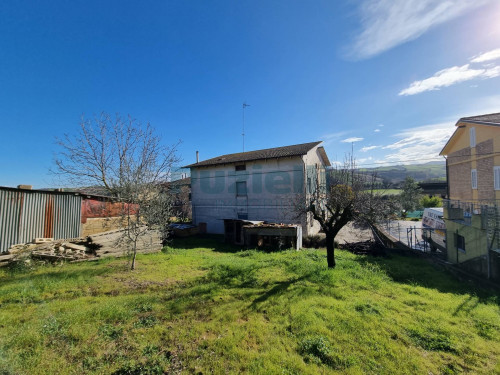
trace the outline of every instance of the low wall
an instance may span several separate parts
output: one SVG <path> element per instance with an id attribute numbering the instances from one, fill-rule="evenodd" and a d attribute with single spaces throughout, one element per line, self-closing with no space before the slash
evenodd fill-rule
<path id="1" fill-rule="evenodd" d="M 82 228 L 81 232 L 83 237 L 95 234 L 119 229 L 125 226 L 124 220 L 119 217 L 109 217 L 105 218 L 87 218 L 85 223 L 81 224 Z"/>

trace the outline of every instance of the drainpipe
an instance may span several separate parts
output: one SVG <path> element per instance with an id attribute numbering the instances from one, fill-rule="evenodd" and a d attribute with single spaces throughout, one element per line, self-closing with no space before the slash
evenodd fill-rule
<path id="1" fill-rule="evenodd" d="M 493 247 L 494 242 L 496 238 L 496 235 L 498 230 L 496 216 L 497 218 L 498 207 L 495 200 L 494 211 L 495 209 L 495 223 L 494 232 L 492 237 L 491 244 L 488 244 L 488 236 L 486 235 L 487 249 L 486 259 L 487 261 L 487 276 L 489 280 L 491 276 L 490 251 Z M 489 221 L 487 217 L 486 222 L 487 225 L 486 230 L 486 234 L 488 233 L 490 229 L 489 226 Z"/>
<path id="2" fill-rule="evenodd" d="M 450 199 L 449 182 L 449 172 L 448 159 L 443 154 L 444 160 L 445 158 L 446 168 L 446 178 L 447 186 L 446 191 L 447 199 Z"/>

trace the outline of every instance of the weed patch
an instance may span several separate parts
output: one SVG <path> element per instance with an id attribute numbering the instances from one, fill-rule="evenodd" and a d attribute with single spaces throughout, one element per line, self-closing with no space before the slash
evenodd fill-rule
<path id="1" fill-rule="evenodd" d="M 413 342 L 421 347 L 426 350 L 437 351 L 441 351 L 454 353 L 457 351 L 456 347 L 451 338 L 448 334 L 442 331 L 429 329 L 425 330 L 421 328 L 409 328 L 407 331 L 408 335 L 413 341 Z"/>
<path id="2" fill-rule="evenodd" d="M 114 375 L 160 375 L 164 374 L 163 366 L 159 363 L 154 361 L 146 361 L 148 362 L 140 363 L 134 362 L 130 362 L 122 366 L 116 370 L 111 373 Z"/>
<path id="3" fill-rule="evenodd" d="M 319 336 L 315 336 L 302 340 L 299 346 L 299 351 L 303 356 L 305 361 L 319 364 L 323 364 L 338 370 L 345 369 L 355 364 L 356 360 L 350 356 L 345 356 L 333 350 L 329 342 L 325 337 Z"/>

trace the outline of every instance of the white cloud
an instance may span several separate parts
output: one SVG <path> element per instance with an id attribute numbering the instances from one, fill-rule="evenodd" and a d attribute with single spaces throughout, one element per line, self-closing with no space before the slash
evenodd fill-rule
<path id="1" fill-rule="evenodd" d="M 339 132 L 331 133 L 323 135 L 322 138 L 325 139 L 336 139 L 341 137 L 347 134 L 349 132 L 345 131 L 341 131 Z"/>
<path id="2" fill-rule="evenodd" d="M 369 162 L 373 161 L 373 158 L 371 157 L 367 157 L 369 158 L 364 158 L 356 159 L 356 163 L 359 167 L 360 166 L 364 164 L 368 164 L 366 163 Z"/>
<path id="3" fill-rule="evenodd" d="M 427 162 L 433 160 L 443 160 L 438 154 L 442 149 L 455 129 L 455 122 L 449 122 L 430 125 L 407 129 L 395 135 L 400 140 L 381 148 L 393 151 L 385 156 L 385 161 L 391 163 L 398 163 L 403 164 L 407 162 Z"/>
<path id="4" fill-rule="evenodd" d="M 369 58 L 399 45 L 417 38 L 433 27 L 455 18 L 471 10 L 491 1 L 491 0 L 373 0 L 364 0 L 361 5 L 360 12 L 362 30 L 355 41 L 353 55 L 358 58 Z"/>
<path id="5" fill-rule="evenodd" d="M 380 132 L 382 130 L 378 129 L 375 129 L 374 132 Z"/>
<path id="6" fill-rule="evenodd" d="M 476 63 L 480 63 L 500 59 L 500 48 L 498 48 L 479 55 L 471 59 L 471 62 Z"/>
<path id="7" fill-rule="evenodd" d="M 356 137 L 350 137 L 352 138 L 348 138 L 341 141 L 341 142 L 346 143 L 351 143 L 358 142 L 364 140 L 364 138 Z"/>
<path id="8" fill-rule="evenodd" d="M 400 96 L 415 95 L 427 91 L 438 90 L 443 87 L 447 87 L 454 84 L 478 78 L 486 79 L 500 76 L 500 66 L 495 66 L 488 68 L 471 69 L 470 64 L 466 64 L 462 66 L 456 66 L 439 71 L 429 78 L 411 83 L 409 87 L 403 90 L 399 94 Z"/>
<path id="9" fill-rule="evenodd" d="M 367 146 L 360 149 L 361 152 L 366 152 L 380 147 L 381 146 Z"/>
<path id="10" fill-rule="evenodd" d="M 367 154 L 374 157 L 374 159 L 369 166 L 411 164 L 418 164 L 436 160 L 442 161 L 443 157 L 439 156 L 439 153 L 455 130 L 455 124 L 459 118 L 490 113 L 498 112 L 500 103 L 500 95 L 494 95 L 492 96 L 482 96 L 476 97 L 471 100 L 466 108 L 460 107 L 455 109 L 456 111 L 441 118 L 440 122 L 435 124 L 415 127 L 403 130 L 393 136 L 394 142 L 384 145 L 380 145 Z"/>
<path id="11" fill-rule="evenodd" d="M 334 141 L 348 134 L 348 132 L 346 131 L 341 131 L 339 132 L 331 133 L 323 135 L 321 138 L 324 142 L 324 146 L 327 146 L 333 143 L 333 141 Z"/>

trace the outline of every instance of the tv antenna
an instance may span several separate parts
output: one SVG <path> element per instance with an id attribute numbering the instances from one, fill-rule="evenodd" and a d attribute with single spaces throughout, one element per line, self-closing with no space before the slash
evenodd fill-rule
<path id="1" fill-rule="evenodd" d="M 243 147 L 243 152 L 245 152 L 245 108 L 249 106 L 251 106 L 245 102 L 244 101 L 242 105 L 243 121 L 242 129 Z"/>

